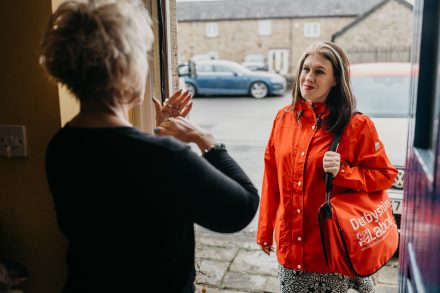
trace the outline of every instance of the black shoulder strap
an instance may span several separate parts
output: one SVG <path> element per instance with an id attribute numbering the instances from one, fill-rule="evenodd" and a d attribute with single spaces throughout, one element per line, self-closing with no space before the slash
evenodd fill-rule
<path id="1" fill-rule="evenodd" d="M 325 181 L 326 187 L 326 192 L 328 196 L 327 196 L 328 198 L 330 192 L 332 188 L 332 183 L 333 175 L 330 173 L 326 173 L 326 177 Z M 329 150 L 334 152 L 335 151 L 336 151 L 338 145 L 343 132 L 345 131 L 342 131 L 342 132 L 335 136 L 332 142 L 331 146 Z M 357 111 L 355 111 L 352 115 L 362 114 L 361 112 Z M 326 197 L 326 202 L 327 200 L 327 198 Z"/>
<path id="2" fill-rule="evenodd" d="M 332 187 L 332 183 L 333 175 L 330 173 L 326 173 L 325 184 L 326 182 L 326 193 L 328 193 L 331 191 Z M 341 134 L 336 135 L 333 140 L 331 146 L 329 150 L 334 152 L 336 150 L 340 140 L 342 133 L 339 133 Z"/>

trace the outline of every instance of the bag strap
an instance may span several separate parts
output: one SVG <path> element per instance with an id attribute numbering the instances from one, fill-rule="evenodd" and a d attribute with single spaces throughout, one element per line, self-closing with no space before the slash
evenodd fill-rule
<path id="1" fill-rule="evenodd" d="M 326 175 L 325 181 L 326 191 L 325 203 L 330 204 L 330 194 L 332 187 L 333 174 L 327 172 Z M 342 135 L 343 131 L 340 132 L 340 133 L 335 136 L 330 147 L 329 151 L 331 151 L 335 152 L 336 150 Z M 353 115 L 362 114 L 361 112 L 357 111 L 352 114 Z"/>
<path id="2" fill-rule="evenodd" d="M 326 203 L 330 203 L 330 194 L 332 187 L 332 185 L 333 175 L 327 171 L 325 180 L 326 190 L 326 195 L 325 199 Z M 335 136 L 332 142 L 331 146 L 329 150 L 335 152 L 339 143 L 342 133 L 340 133 Z"/>

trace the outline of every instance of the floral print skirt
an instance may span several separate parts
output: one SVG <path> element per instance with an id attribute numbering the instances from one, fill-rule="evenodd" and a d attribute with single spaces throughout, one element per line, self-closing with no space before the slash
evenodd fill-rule
<path id="1" fill-rule="evenodd" d="M 374 285 L 371 277 L 363 278 L 352 278 L 334 273 L 324 273 L 326 274 L 299 271 L 291 269 L 285 268 L 281 265 L 279 265 L 279 270 L 278 274 L 280 283 L 281 293 L 304 293 L 308 292 L 325 293 L 346 293 L 350 288 L 362 293 L 369 293 L 374 292 Z"/>

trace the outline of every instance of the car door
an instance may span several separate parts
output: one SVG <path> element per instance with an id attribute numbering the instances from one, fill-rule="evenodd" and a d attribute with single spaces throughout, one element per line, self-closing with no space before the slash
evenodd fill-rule
<path id="1" fill-rule="evenodd" d="M 197 92 L 200 94 L 211 94 L 216 92 L 217 85 L 218 81 L 216 74 L 214 72 L 214 68 L 212 64 L 208 63 L 196 63 L 196 76 L 194 80 L 196 84 Z"/>
<path id="2" fill-rule="evenodd" d="M 214 70 L 218 78 L 218 82 L 217 86 L 219 94 L 245 94 L 248 92 L 248 88 L 246 85 L 246 81 L 247 77 L 243 73 L 238 71 L 233 67 L 226 64 L 214 64 Z"/>

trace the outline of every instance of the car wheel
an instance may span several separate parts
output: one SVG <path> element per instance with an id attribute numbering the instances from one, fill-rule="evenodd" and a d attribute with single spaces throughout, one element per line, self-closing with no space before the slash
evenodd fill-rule
<path id="1" fill-rule="evenodd" d="M 195 87 L 194 85 L 190 83 L 186 83 L 187 90 L 188 90 L 192 97 L 195 97 L 197 92 Z"/>
<path id="2" fill-rule="evenodd" d="M 250 92 L 251 96 L 257 99 L 260 99 L 266 97 L 268 93 L 268 89 L 267 85 L 263 82 L 257 81 L 259 82 L 254 82 L 250 87 Z"/>

